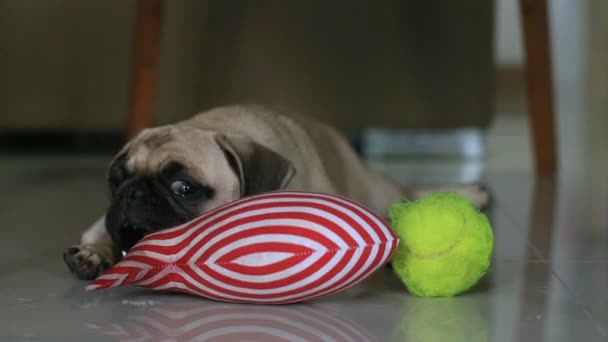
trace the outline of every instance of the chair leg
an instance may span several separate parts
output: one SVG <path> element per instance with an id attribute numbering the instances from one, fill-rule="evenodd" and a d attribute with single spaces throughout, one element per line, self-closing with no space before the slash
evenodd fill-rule
<path id="1" fill-rule="evenodd" d="M 137 0 L 136 19 L 135 25 L 133 54 L 132 57 L 132 68 L 130 96 L 130 104 L 127 127 L 127 137 L 131 138 L 141 130 L 151 124 L 151 120 L 156 91 L 160 50 L 162 11 L 163 0 Z"/>
<path id="2" fill-rule="evenodd" d="M 556 171 L 556 145 L 553 100 L 553 90 L 551 72 L 551 61 L 547 7 L 547 0 L 520 0 L 520 8 L 522 15 L 525 52 L 527 99 L 532 137 L 536 172 L 536 176 L 553 176 Z"/>

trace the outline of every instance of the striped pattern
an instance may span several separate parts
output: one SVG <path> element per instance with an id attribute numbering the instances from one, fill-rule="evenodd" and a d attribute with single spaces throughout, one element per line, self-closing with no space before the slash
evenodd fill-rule
<path id="1" fill-rule="evenodd" d="M 302 341 L 371 342 L 376 340 L 354 322 L 345 319 L 338 314 L 312 306 L 287 307 L 283 306 L 248 306 L 224 304 L 181 303 L 183 304 L 164 304 L 135 310 L 127 317 L 116 319 L 111 323 L 100 325 L 89 325 L 90 329 L 110 337 L 116 341 L 237 341 L 262 341 L 273 342 Z"/>
<path id="2" fill-rule="evenodd" d="M 240 200 L 219 208 L 183 225 L 149 235 L 136 244 L 124 259 L 87 286 L 88 290 L 131 284 L 151 289 L 184 292 L 217 300 L 244 303 L 292 303 L 331 294 L 355 285 L 389 260 L 397 246 L 398 241 L 388 224 L 363 206 L 341 197 L 318 193 L 281 191 L 260 195 Z"/>

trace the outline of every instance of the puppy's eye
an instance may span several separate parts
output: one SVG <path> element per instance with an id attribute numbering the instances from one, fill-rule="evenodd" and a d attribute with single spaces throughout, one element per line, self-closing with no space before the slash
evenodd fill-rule
<path id="1" fill-rule="evenodd" d="M 187 196 L 191 195 L 194 191 L 194 188 L 192 184 L 186 181 L 180 180 L 176 180 L 178 181 L 173 181 L 170 186 L 171 191 L 176 195 L 183 196 Z"/>

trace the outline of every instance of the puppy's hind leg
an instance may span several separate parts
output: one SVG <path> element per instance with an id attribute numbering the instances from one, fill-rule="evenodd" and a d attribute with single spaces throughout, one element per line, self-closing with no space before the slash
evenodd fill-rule
<path id="1" fill-rule="evenodd" d="M 65 250 L 63 256 L 65 262 L 69 270 L 79 278 L 85 280 L 90 280 L 95 278 L 101 274 L 115 263 L 120 258 L 120 254 L 117 250 L 105 226 L 105 217 L 102 217 L 83 233 L 80 244 L 71 247 Z"/>

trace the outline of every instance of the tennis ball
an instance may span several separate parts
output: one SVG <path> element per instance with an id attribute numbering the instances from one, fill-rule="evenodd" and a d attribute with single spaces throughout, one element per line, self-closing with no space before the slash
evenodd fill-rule
<path id="1" fill-rule="evenodd" d="M 473 287 L 487 271 L 489 267 L 493 250 L 493 235 L 491 227 L 485 215 L 477 210 L 469 200 L 459 194 L 448 192 L 437 192 L 414 202 L 402 202 L 393 204 L 389 211 L 389 215 L 393 228 L 401 240 L 392 260 L 392 267 L 411 293 L 421 297 L 452 297 Z"/>

